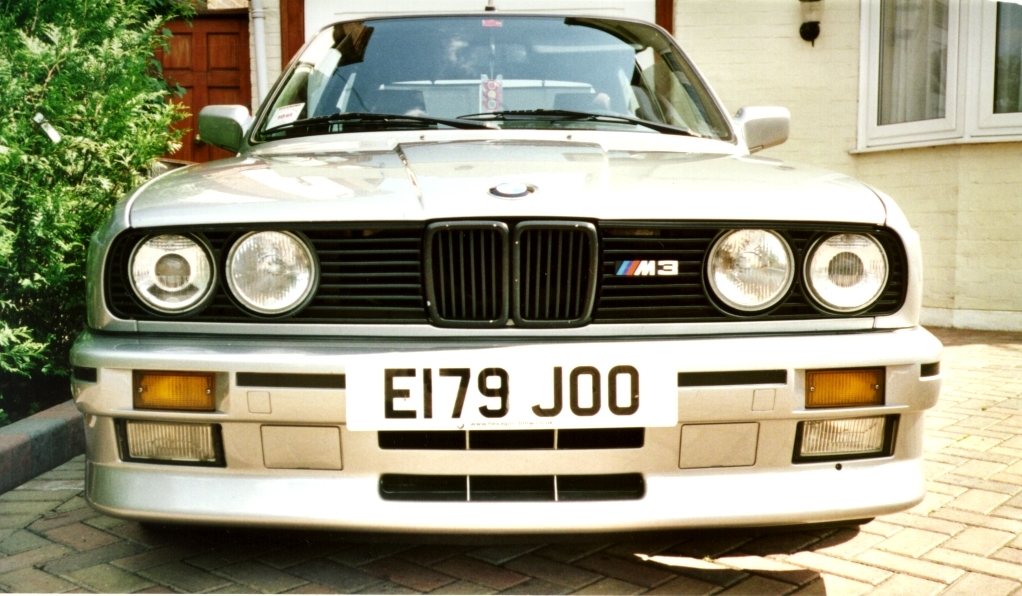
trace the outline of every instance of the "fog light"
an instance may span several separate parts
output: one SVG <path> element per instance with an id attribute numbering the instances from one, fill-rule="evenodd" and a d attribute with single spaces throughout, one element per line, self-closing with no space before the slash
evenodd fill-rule
<path id="1" fill-rule="evenodd" d="M 805 404 L 806 408 L 822 408 L 866 406 L 878 406 L 884 404 L 884 368 L 824 370 L 806 371 L 806 391 Z"/>
<path id="2" fill-rule="evenodd" d="M 802 423 L 801 446 L 798 454 L 803 457 L 870 454 L 872 453 L 881 454 L 884 450 L 886 419 L 882 417 L 876 417 L 836 420 L 806 421 Z"/>
<path id="3" fill-rule="evenodd" d="M 137 409 L 212 411 L 215 409 L 215 373 L 179 372 L 133 371 L 134 395 L 133 406 Z"/>
<path id="4" fill-rule="evenodd" d="M 218 463 L 218 438 L 214 425 L 204 424 L 168 423 L 125 421 L 125 435 L 126 459 L 156 460 L 203 463 Z"/>

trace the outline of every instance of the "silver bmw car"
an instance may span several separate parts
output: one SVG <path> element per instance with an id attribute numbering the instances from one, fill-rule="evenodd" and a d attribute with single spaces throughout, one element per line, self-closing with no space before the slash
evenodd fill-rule
<path id="1" fill-rule="evenodd" d="M 918 324 L 922 278 L 919 239 L 891 198 L 847 176 L 752 155 L 787 139 L 789 116 L 784 108 L 746 107 L 732 119 L 671 36 L 653 25 L 609 18 L 481 13 L 452 16 L 388 18 L 338 23 L 319 32 L 289 65 L 254 118 L 241 106 L 211 106 L 198 115 L 200 136 L 238 157 L 176 170 L 153 179 L 123 199 L 89 246 L 89 323 L 72 352 L 74 397 L 87 423 L 87 499 L 105 514 L 137 520 L 406 532 L 533 533 L 789 524 L 862 519 L 909 508 L 923 499 L 923 416 L 939 396 L 941 344 Z"/>

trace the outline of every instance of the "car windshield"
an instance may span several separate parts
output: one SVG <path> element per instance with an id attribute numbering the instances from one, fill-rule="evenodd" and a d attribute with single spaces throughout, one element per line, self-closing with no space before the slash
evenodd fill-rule
<path id="1" fill-rule="evenodd" d="M 278 88 L 260 126 L 256 141 L 317 134 L 401 128 L 549 128 L 631 130 L 733 140 L 728 124 L 687 60 L 658 29 L 639 23 L 597 18 L 487 15 L 471 16 L 380 19 L 341 23 L 320 32 L 304 50 Z"/>

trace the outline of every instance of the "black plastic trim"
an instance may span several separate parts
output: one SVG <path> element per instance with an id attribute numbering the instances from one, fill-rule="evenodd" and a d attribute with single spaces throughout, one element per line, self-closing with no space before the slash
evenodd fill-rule
<path id="1" fill-rule="evenodd" d="M 469 431 L 468 436 L 470 450 L 496 450 L 507 451 L 549 449 L 554 449 L 554 430 L 511 430 Z"/>
<path id="2" fill-rule="evenodd" d="M 72 366 L 72 375 L 73 379 L 84 382 L 95 383 L 98 381 L 98 369 L 90 367 Z"/>
<path id="3" fill-rule="evenodd" d="M 403 501 L 463 502 L 467 501 L 494 502 L 616 501 L 641 499 L 645 494 L 644 478 L 638 473 L 586 475 L 474 475 L 470 476 L 444 475 L 384 474 L 379 478 L 379 492 L 382 500 Z"/>
<path id="4" fill-rule="evenodd" d="M 346 389 L 346 376 L 342 374 L 309 374 L 238 372 L 236 376 L 236 385 L 242 387 L 306 388 L 323 389 Z"/>
<path id="5" fill-rule="evenodd" d="M 708 372 L 679 372 L 677 376 L 678 387 L 696 387 L 719 386 L 750 385 L 781 384 L 787 384 L 787 370 L 760 370 L 756 371 L 730 371 Z"/>
<path id="6" fill-rule="evenodd" d="M 555 478 L 551 475 L 519 476 L 505 475 L 474 475 L 469 477 L 469 500 L 484 502 L 508 502 L 555 501 Z"/>
<path id="7" fill-rule="evenodd" d="M 702 322 L 754 320 L 790 320 L 856 318 L 893 314 L 902 308 L 906 299 L 910 273 L 903 241 L 895 231 L 886 227 L 868 224 L 823 222 L 731 221 L 658 221 L 599 221 L 601 257 L 600 284 L 591 324 Z M 753 313 L 741 313 L 727 308 L 715 298 L 707 286 L 705 268 L 707 255 L 721 233 L 737 228 L 770 229 L 784 237 L 792 251 L 795 276 L 785 298 L 767 310 Z M 890 274 L 880 298 L 863 310 L 846 314 L 823 310 L 808 296 L 803 279 L 803 268 L 807 251 L 818 238 L 837 233 L 859 233 L 872 235 L 882 246 L 888 258 Z M 652 277 L 637 278 L 616 276 L 613 264 L 621 259 L 678 259 L 680 275 L 672 278 Z M 660 284 L 675 284 L 676 289 L 660 289 Z"/>
<path id="8" fill-rule="evenodd" d="M 104 278 L 105 301 L 112 314 L 122 319 L 212 322 L 261 322 L 275 325 L 296 323 L 357 324 L 428 324 L 423 291 L 421 250 L 424 224 L 420 222 L 336 222 L 298 223 L 292 222 L 196 226 L 188 233 L 201 234 L 209 244 L 220 278 L 211 301 L 202 309 L 175 316 L 158 315 L 145 308 L 130 287 L 128 264 L 129 256 L 137 242 L 146 236 L 163 233 L 180 233 L 180 227 L 161 227 L 142 230 L 126 230 L 112 241 L 106 259 Z M 259 317 L 239 305 L 223 280 L 223 263 L 232 245 L 244 234 L 255 231 L 272 231 L 281 229 L 301 232 L 309 241 L 319 263 L 319 283 L 311 301 L 300 310 L 273 317 Z"/>
<path id="9" fill-rule="evenodd" d="M 380 496 L 385 500 L 400 501 L 467 501 L 468 480 L 466 476 L 441 475 L 384 474 L 380 476 L 379 485 Z"/>
<path id="10" fill-rule="evenodd" d="M 555 443 L 555 431 L 550 429 L 522 430 L 441 431 L 437 430 L 415 431 L 378 431 L 378 447 L 384 450 L 438 450 L 453 451 L 476 450 L 506 451 L 545 450 L 598 450 L 635 449 L 644 447 L 645 428 L 565 429 L 557 430 Z"/>
<path id="11" fill-rule="evenodd" d="M 920 378 L 932 377 L 940 375 L 940 361 L 932 363 L 925 363 L 920 365 Z"/>
<path id="12" fill-rule="evenodd" d="M 386 450 L 466 450 L 466 436 L 465 431 L 428 431 L 378 431 L 378 448 Z"/>
<path id="13" fill-rule="evenodd" d="M 641 499 L 645 494 L 645 486 L 643 476 L 637 473 L 624 474 L 588 475 L 559 475 L 556 479 L 557 483 L 558 501 L 601 501 L 634 500 Z"/>
<path id="14" fill-rule="evenodd" d="M 643 324 L 761 320 L 782 321 L 871 317 L 896 313 L 905 303 L 910 273 L 903 243 L 895 231 L 883 226 L 827 222 L 723 221 L 615 221 L 594 222 L 598 237 L 594 299 L 588 319 L 579 324 Z M 427 227 L 424 222 L 296 222 L 197 226 L 185 233 L 203 237 L 210 246 L 219 277 L 210 302 L 199 310 L 171 316 L 148 311 L 131 289 L 127 262 L 136 243 L 149 234 L 182 233 L 179 226 L 126 231 L 115 238 L 106 257 L 104 288 L 106 303 L 112 314 L 121 319 L 211 322 L 262 322 L 273 325 L 299 323 L 346 324 L 433 324 L 446 327 L 502 327 L 507 321 L 481 322 L 439 321 L 430 318 L 426 293 L 431 273 L 425 265 L 424 242 Z M 275 318 L 257 317 L 238 305 L 224 283 L 222 262 L 234 241 L 248 231 L 288 229 L 306 235 L 320 262 L 320 285 L 310 303 L 301 310 Z M 766 312 L 749 314 L 727 312 L 706 292 L 703 262 L 713 240 L 721 231 L 738 227 L 772 229 L 789 240 L 799 272 L 787 297 Z M 892 271 L 880 299 L 861 313 L 840 314 L 822 310 L 805 291 L 802 270 L 807 250 L 822 236 L 842 232 L 871 234 L 884 247 Z M 672 279 L 659 277 L 637 278 L 614 276 L 613 263 L 624 258 L 679 259 L 682 275 Z M 507 320 L 513 317 L 512 264 L 514 256 L 508 231 L 508 248 L 505 254 Z M 570 327 L 571 321 L 531 321 L 518 319 L 515 324 L 530 327 Z M 532 220 L 519 223 L 546 227 L 573 226 L 574 222 Z M 494 222 L 510 229 L 519 221 L 513 217 Z M 650 231 L 657 238 L 629 234 L 631 230 Z M 451 221 L 440 225 L 465 225 L 473 222 Z"/>

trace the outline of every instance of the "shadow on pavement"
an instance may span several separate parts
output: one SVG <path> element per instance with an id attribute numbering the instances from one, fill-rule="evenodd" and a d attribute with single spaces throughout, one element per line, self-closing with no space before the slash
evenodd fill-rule
<path id="1" fill-rule="evenodd" d="M 826 595 L 827 589 L 819 572 L 777 559 L 771 555 L 791 555 L 799 552 L 838 548 L 859 534 L 858 524 L 869 520 L 855 522 L 781 527 L 592 534 L 520 535 L 435 535 L 342 533 L 336 532 L 165 525 L 129 523 L 122 531 L 137 532 L 136 538 L 155 546 L 174 544 L 193 550 L 212 567 L 227 564 L 242 550 L 250 557 L 253 550 L 280 553 L 292 563 L 317 559 L 361 569 L 371 562 L 392 557 L 425 563 L 435 556 L 439 560 L 468 553 L 498 565 L 520 557 L 544 557 L 571 566 L 580 565 L 584 568 L 625 561 L 653 577 L 659 574 L 665 577 L 679 576 L 676 588 L 685 593 L 685 581 L 694 580 L 722 587 L 731 586 L 755 577 L 800 586 L 816 583 L 814 593 Z"/>
<path id="2" fill-rule="evenodd" d="M 1022 344 L 1022 332 L 989 331 L 935 327 L 926 327 L 929 331 L 941 341 L 945 347 L 971 345 L 989 345 Z"/>

